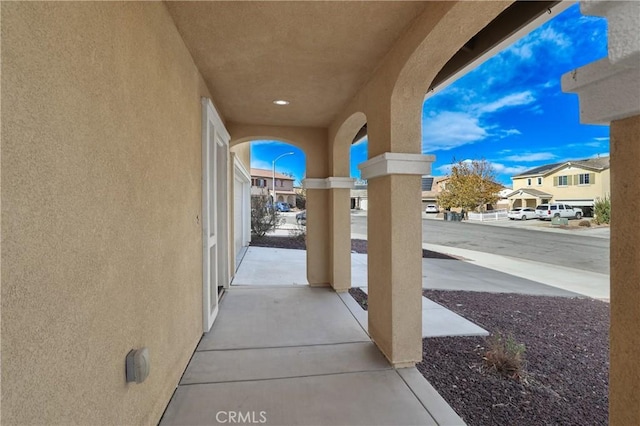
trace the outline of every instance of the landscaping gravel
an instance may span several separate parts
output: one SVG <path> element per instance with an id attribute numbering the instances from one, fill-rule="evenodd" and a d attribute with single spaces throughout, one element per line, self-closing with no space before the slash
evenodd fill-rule
<path id="1" fill-rule="evenodd" d="M 428 338 L 423 340 L 423 362 L 416 367 L 469 425 L 539 425 L 546 424 L 579 425 L 604 425 L 608 423 L 609 307 L 607 303 L 591 299 L 573 299 L 558 297 L 425 290 L 423 295 L 485 328 L 494 334 L 499 332 L 506 336 L 512 335 L 516 342 L 526 345 L 524 375 L 520 381 L 502 377 L 484 368 L 482 358 L 486 350 L 486 338 L 469 337 Z"/>

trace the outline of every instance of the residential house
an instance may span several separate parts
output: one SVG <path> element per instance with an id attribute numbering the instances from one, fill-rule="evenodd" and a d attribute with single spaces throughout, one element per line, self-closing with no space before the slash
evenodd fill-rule
<path id="1" fill-rule="evenodd" d="M 362 210 L 368 210 L 368 203 L 367 180 L 356 180 L 354 183 L 354 188 L 350 189 L 351 209 Z"/>
<path id="2" fill-rule="evenodd" d="M 610 160 L 608 156 L 593 158 L 560 162 L 536 167 L 512 177 L 513 183 L 513 190 L 507 197 L 512 207 L 535 207 L 540 204 L 551 202 L 557 202 L 571 205 L 582 209 L 585 216 L 592 216 L 595 201 L 610 196 L 611 192 L 610 171 Z"/>
<path id="3" fill-rule="evenodd" d="M 421 181 L 422 209 L 423 212 L 427 205 L 432 204 L 437 204 L 437 198 L 439 194 L 443 191 L 446 185 L 446 181 L 450 178 L 446 177 L 422 176 Z"/>
<path id="4" fill-rule="evenodd" d="M 419 209 L 420 176 L 430 174 L 431 156 L 422 155 L 421 120 L 424 97 L 467 72 L 499 47 L 567 8 L 567 2 L 105 2 L 1 2 L 2 90 L 2 273 L 2 424 L 157 424 L 198 344 L 218 319 L 218 304 L 235 272 L 235 252 L 246 243 L 247 202 L 250 182 L 248 141 L 279 140 L 299 146 L 306 154 L 307 222 L 307 280 L 312 286 L 343 293 L 351 286 L 349 149 L 354 138 L 367 123 L 369 159 L 359 166 L 368 183 L 369 223 L 368 247 L 369 331 L 372 339 L 393 368 L 411 367 L 423 357 L 421 335 L 422 236 Z M 634 214 L 615 215 L 616 211 L 638 212 L 640 111 L 638 97 L 637 32 L 635 20 L 618 18 L 638 15 L 637 2 L 590 1 L 583 4 L 584 13 L 609 17 L 610 57 L 563 77 L 563 88 L 580 94 L 582 120 L 591 123 L 612 123 L 611 193 L 615 225 L 611 231 L 611 307 L 610 424 L 637 424 L 640 417 L 640 367 L 635 356 L 640 340 L 639 250 L 634 249 L 640 237 Z M 127 382 L 125 357 L 132 349 L 148 347 L 150 371 L 143 383 Z M 340 387 L 333 394 L 349 399 Z"/>
<path id="5" fill-rule="evenodd" d="M 274 174 L 272 170 L 251 168 L 251 195 L 269 195 L 273 196 L 274 192 L 274 182 L 275 184 L 275 202 L 285 202 L 294 208 L 296 205 L 296 193 L 294 189 L 294 178 L 277 172 Z"/>

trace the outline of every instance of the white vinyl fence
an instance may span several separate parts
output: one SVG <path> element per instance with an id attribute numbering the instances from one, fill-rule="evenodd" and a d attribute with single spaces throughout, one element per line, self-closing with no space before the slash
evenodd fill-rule
<path id="1" fill-rule="evenodd" d="M 496 221 L 506 219 L 508 219 L 507 212 L 506 208 L 499 210 L 494 210 L 486 212 L 479 213 L 475 212 L 468 212 L 468 220 L 479 221 Z"/>

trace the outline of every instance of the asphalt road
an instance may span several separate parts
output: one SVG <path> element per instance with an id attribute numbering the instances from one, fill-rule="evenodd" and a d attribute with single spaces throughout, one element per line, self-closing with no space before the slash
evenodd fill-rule
<path id="1" fill-rule="evenodd" d="M 531 260 L 539 262 L 595 272 L 609 274 L 609 239 L 594 237 L 564 233 L 547 232 L 528 229 L 495 226 L 464 222 L 447 222 L 439 220 L 423 220 L 423 242 L 484 252 Z M 367 230 L 366 222 L 368 218 L 363 215 L 352 215 L 352 233 L 366 234 Z"/>

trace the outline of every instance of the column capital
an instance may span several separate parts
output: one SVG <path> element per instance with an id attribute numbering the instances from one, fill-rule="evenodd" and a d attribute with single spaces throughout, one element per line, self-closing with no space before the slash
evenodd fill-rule
<path id="1" fill-rule="evenodd" d="M 580 1 L 580 10 L 583 15 L 598 16 L 606 18 L 608 25 L 608 55 L 610 62 L 614 65 L 637 67 L 640 62 L 640 33 L 637 28 L 640 28 L 640 2 L 634 1 L 587 0 Z"/>
<path id="2" fill-rule="evenodd" d="M 634 116 L 640 114 L 640 100 L 638 94 L 638 86 L 640 82 L 640 68 L 630 68 L 612 65 L 606 57 L 599 61 L 592 63 L 563 75 L 561 81 L 563 91 L 578 94 L 580 99 L 580 122 L 587 124 L 607 124 L 612 121 Z"/>
<path id="3" fill-rule="evenodd" d="M 307 178 L 302 181 L 303 188 L 308 189 L 353 189 L 355 186 L 355 179 L 346 177 L 328 177 L 326 178 Z"/>
<path id="4" fill-rule="evenodd" d="M 607 124 L 611 122 L 640 114 L 640 98 L 638 88 L 640 81 L 640 33 L 637 29 L 640 25 L 640 2 L 629 1 L 582 0 L 581 5 L 581 12 L 586 15 L 604 16 L 608 22 L 608 57 L 592 63 L 563 75 L 561 82 L 563 91 L 579 94 L 580 102 L 580 122 L 588 124 Z"/>
<path id="5" fill-rule="evenodd" d="M 386 152 L 358 165 L 358 167 L 361 171 L 361 177 L 368 180 L 384 176 L 396 174 L 409 175 L 426 175 L 431 173 L 431 165 L 435 160 L 435 156 L 431 155 Z"/>

